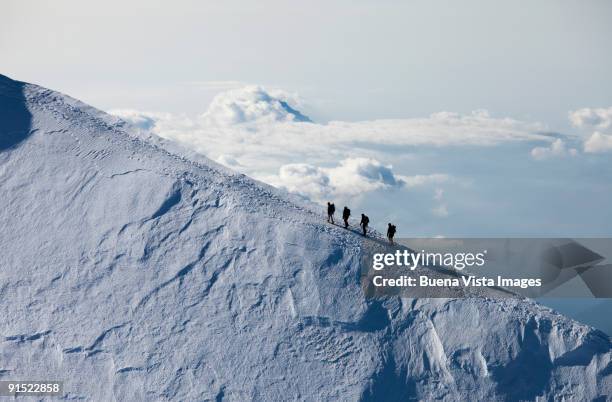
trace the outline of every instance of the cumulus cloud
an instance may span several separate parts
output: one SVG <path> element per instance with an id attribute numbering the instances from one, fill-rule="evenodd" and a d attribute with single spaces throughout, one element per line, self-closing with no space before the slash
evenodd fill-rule
<path id="1" fill-rule="evenodd" d="M 606 129 L 612 127 L 612 107 L 607 108 L 584 108 L 574 111 L 569 111 L 569 119 L 574 126 L 580 128 L 589 128 Z"/>
<path id="2" fill-rule="evenodd" d="M 404 185 L 405 181 L 400 177 L 394 174 L 392 170 L 392 166 L 386 166 L 374 159 L 364 158 L 349 158 L 341 161 L 339 166 L 329 169 L 324 169 L 328 174 L 333 185 L 344 193 L 351 193 L 356 194 L 383 188 L 400 187 Z"/>
<path id="3" fill-rule="evenodd" d="M 569 112 L 569 118 L 572 124 L 577 128 L 596 129 L 598 131 L 591 131 L 590 135 L 584 137 L 583 148 L 585 153 L 600 153 L 612 151 L 612 136 L 609 129 L 612 129 L 612 107 L 606 108 L 584 108 L 574 111 Z"/>
<path id="4" fill-rule="evenodd" d="M 585 141 L 584 146 L 584 151 L 588 153 L 595 153 L 612 152 L 612 135 L 606 135 L 599 132 L 595 132 Z"/>
<path id="5" fill-rule="evenodd" d="M 258 86 L 249 86 L 244 88 L 223 92 L 215 96 L 208 109 L 202 116 L 205 124 L 216 126 L 229 126 L 237 124 L 254 123 L 289 122 L 307 122 L 311 120 L 290 105 L 291 100 L 288 94 L 278 91 L 275 95 Z"/>
<path id="6" fill-rule="evenodd" d="M 368 158 L 348 158 L 341 161 L 337 166 L 326 168 L 303 163 L 287 164 L 280 167 L 278 175 L 261 178 L 276 186 L 301 195 L 317 201 L 337 197 L 352 197 L 371 191 L 383 189 L 401 188 L 407 186 L 414 186 L 446 180 L 448 176 L 439 174 L 408 177 L 399 175 L 394 172 L 392 166 L 385 165 L 377 160 Z"/>
<path id="7" fill-rule="evenodd" d="M 574 148 L 568 148 L 565 143 L 562 139 L 558 138 L 549 145 L 551 146 L 540 147 L 536 147 L 531 150 L 531 156 L 537 160 L 541 160 L 556 157 L 574 156 L 577 155 L 577 150 Z"/>
<path id="8" fill-rule="evenodd" d="M 320 201 L 335 192 L 329 176 L 324 169 L 311 165 L 303 163 L 281 165 L 278 175 L 265 178 L 261 178 L 267 182 L 278 187 L 314 200 Z"/>

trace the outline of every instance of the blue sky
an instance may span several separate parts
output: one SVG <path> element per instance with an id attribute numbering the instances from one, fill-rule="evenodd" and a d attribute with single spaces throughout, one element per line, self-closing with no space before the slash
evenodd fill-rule
<path id="1" fill-rule="evenodd" d="M 86 4 L 79 1 L 40 2 L 8 0 L 0 17 L 0 67 L 3 74 L 56 89 L 176 140 L 238 170 L 319 201 L 330 199 L 349 204 L 355 214 L 365 211 L 380 229 L 390 220 L 398 225 L 398 236 L 437 235 L 507 236 L 512 235 L 598 236 L 611 234 L 612 157 L 612 53 L 610 49 L 612 5 L 609 1 L 349 1 L 325 2 L 247 1 L 103 2 Z M 279 102 L 285 102 L 313 119 L 314 123 L 296 123 Z"/>

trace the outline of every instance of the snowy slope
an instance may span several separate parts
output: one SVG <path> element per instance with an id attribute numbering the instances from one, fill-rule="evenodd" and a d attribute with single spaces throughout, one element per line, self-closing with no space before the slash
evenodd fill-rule
<path id="1" fill-rule="evenodd" d="M 33 85 L 23 85 L 0 75 L 0 318 L 0 379 L 64 379 L 65 399 L 108 400 L 309 400 L 535 400 L 603 400 L 612 390 L 611 342 L 604 334 L 528 301 L 477 299 L 448 300 L 420 299 L 365 300 L 359 283 L 360 236 L 326 224 L 318 209 L 161 140 L 131 133 L 120 121 L 64 95 Z"/>

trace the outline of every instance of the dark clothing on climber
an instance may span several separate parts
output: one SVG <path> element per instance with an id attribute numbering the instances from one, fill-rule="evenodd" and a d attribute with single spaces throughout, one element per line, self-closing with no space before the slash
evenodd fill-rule
<path id="1" fill-rule="evenodd" d="M 348 225 L 348 220 L 350 216 L 350 210 L 349 208 L 345 206 L 343 211 L 343 215 L 342 216 L 344 221 L 345 227 L 346 228 L 348 228 L 349 224 Z"/>
<path id="2" fill-rule="evenodd" d="M 327 210 L 328 216 L 328 222 L 334 224 L 334 220 L 333 216 L 335 212 L 335 205 L 332 203 L 328 202 Z"/>
<path id="3" fill-rule="evenodd" d="M 364 237 L 365 236 L 367 236 L 367 227 L 369 223 L 369 218 L 364 214 L 361 215 L 361 220 L 360 225 L 362 228 Z"/>
<path id="4" fill-rule="evenodd" d="M 392 245 L 394 244 L 393 239 L 396 232 L 396 226 L 389 223 L 388 225 L 387 236 L 389 240 Z"/>

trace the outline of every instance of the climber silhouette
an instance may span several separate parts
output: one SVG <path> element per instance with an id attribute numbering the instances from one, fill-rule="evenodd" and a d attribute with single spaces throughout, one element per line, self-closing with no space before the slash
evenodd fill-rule
<path id="1" fill-rule="evenodd" d="M 393 239 L 396 232 L 396 226 L 389 223 L 388 225 L 387 236 L 389 240 L 392 245 L 394 244 Z"/>
<path id="2" fill-rule="evenodd" d="M 345 226 L 345 228 L 348 228 L 349 224 L 348 225 L 348 220 L 350 216 L 350 210 L 349 208 L 345 206 L 343 210 L 342 218 L 343 218 Z"/>
<path id="3" fill-rule="evenodd" d="M 369 222 L 369 218 L 364 214 L 361 214 L 361 220 L 360 225 L 362 228 L 364 237 L 365 236 L 367 236 L 367 227 Z"/>
<path id="4" fill-rule="evenodd" d="M 334 224 L 334 220 L 333 216 L 335 212 L 335 205 L 332 203 L 328 202 L 327 204 L 328 222 Z"/>

